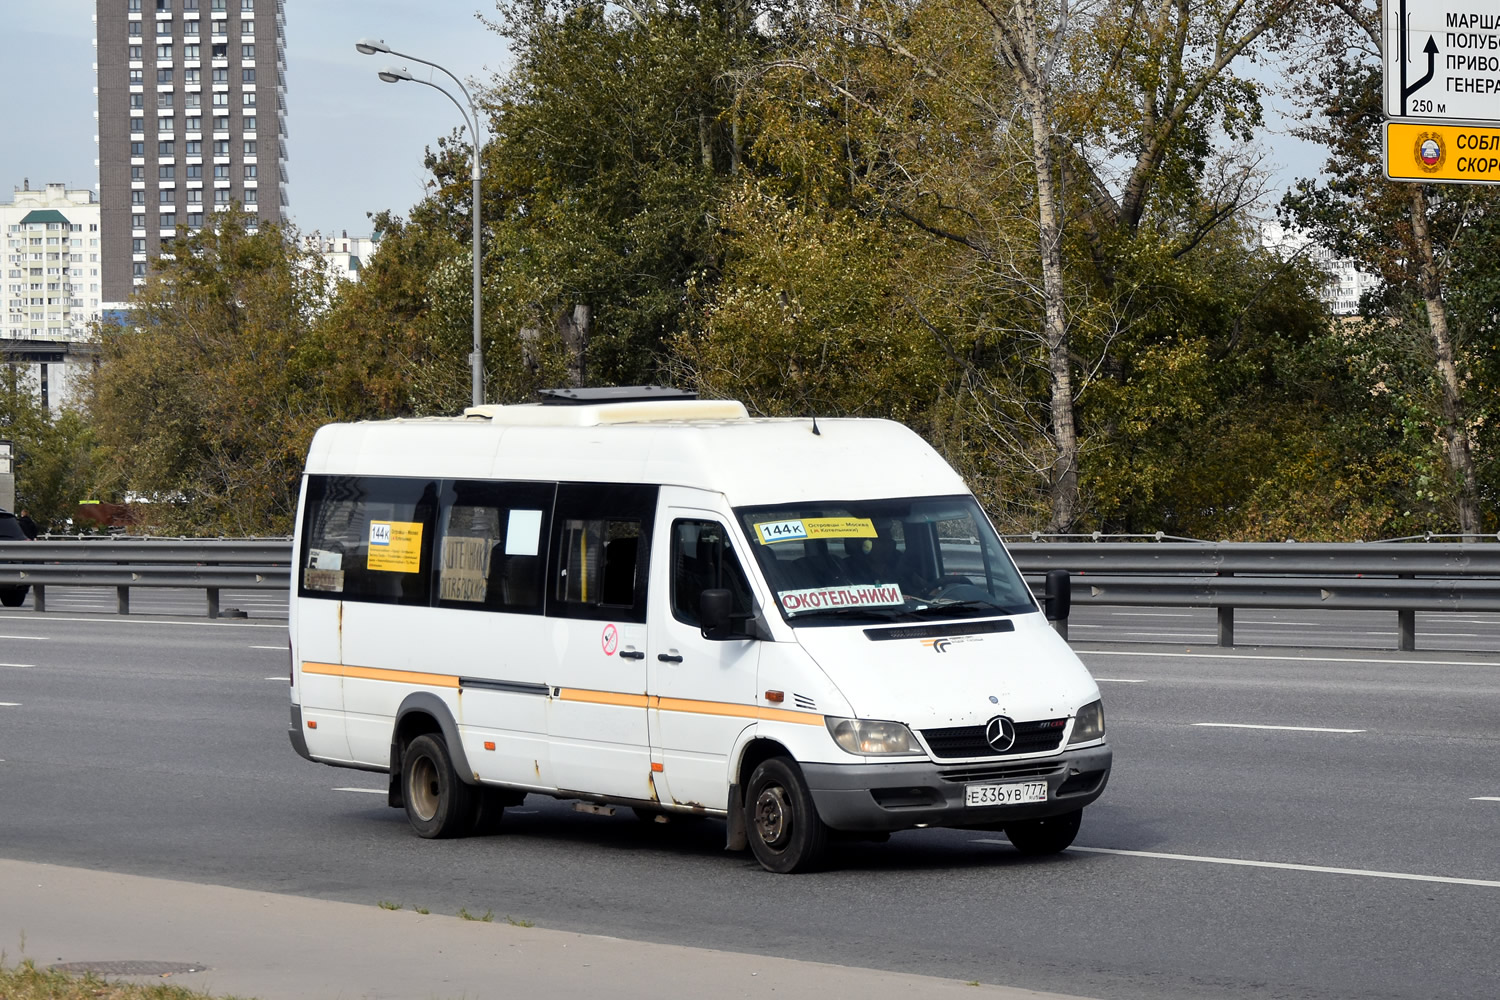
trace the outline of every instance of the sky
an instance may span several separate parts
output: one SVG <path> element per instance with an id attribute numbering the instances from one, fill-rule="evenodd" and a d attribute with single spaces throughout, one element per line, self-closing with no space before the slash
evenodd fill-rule
<path id="1" fill-rule="evenodd" d="M 424 74 L 427 68 L 389 56 L 357 54 L 353 43 L 364 37 L 380 38 L 394 49 L 440 63 L 466 82 L 485 84 L 509 65 L 504 41 L 476 19 L 494 11 L 492 0 L 287 0 L 287 102 L 290 218 L 306 233 L 369 235 L 368 213 L 389 210 L 403 216 L 424 194 L 423 150 L 460 123 L 458 112 L 441 94 L 419 84 L 382 84 L 375 74 L 390 63 Z M 28 179 L 34 188 L 50 182 L 97 189 L 93 49 L 95 0 L 0 0 L 0 59 L 8 81 L 31 80 L 36 90 L 21 94 L 8 85 L 0 96 L 0 200 Z M 1276 172 L 1272 202 L 1297 177 L 1315 174 L 1322 151 L 1286 136 L 1287 123 L 1272 114 L 1264 140 Z"/>

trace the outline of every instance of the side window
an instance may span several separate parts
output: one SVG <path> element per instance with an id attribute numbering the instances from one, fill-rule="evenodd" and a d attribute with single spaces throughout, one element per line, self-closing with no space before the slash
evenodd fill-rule
<path id="1" fill-rule="evenodd" d="M 309 476 L 302 551 L 299 555 L 299 595 L 379 603 L 428 605 L 434 518 L 437 506 L 437 483 L 427 480 L 345 476 Z"/>
<path id="2" fill-rule="evenodd" d="M 749 585 L 732 548 L 726 540 L 724 528 L 716 521 L 678 520 L 673 522 L 671 546 L 671 600 L 673 617 L 689 625 L 699 625 L 699 597 L 704 589 L 723 588 L 730 590 L 732 600 L 731 615 L 749 615 L 753 612 Z"/>
<path id="3" fill-rule="evenodd" d="M 543 603 L 543 575 L 546 559 L 547 526 L 556 490 L 552 484 L 457 481 L 453 484 L 443 503 L 439 519 L 440 531 L 437 547 L 437 604 L 446 607 L 541 614 Z"/>
<path id="4" fill-rule="evenodd" d="M 573 483 L 559 485 L 553 533 L 548 613 L 563 617 L 640 622 L 646 621 L 647 568 L 649 564 L 650 526 L 655 508 L 657 487 Z"/>

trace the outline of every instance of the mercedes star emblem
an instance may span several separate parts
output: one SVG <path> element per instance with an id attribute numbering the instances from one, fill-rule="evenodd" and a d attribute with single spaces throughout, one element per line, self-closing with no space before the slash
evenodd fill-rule
<path id="1" fill-rule="evenodd" d="M 996 716 L 987 723 L 985 733 L 987 743 L 998 753 L 1004 753 L 1011 749 L 1015 741 L 1016 735 L 1014 724 L 1010 719 L 1004 716 Z"/>

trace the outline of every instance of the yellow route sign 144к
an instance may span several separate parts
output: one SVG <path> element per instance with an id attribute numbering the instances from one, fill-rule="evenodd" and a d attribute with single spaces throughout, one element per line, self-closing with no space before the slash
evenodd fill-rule
<path id="1" fill-rule="evenodd" d="M 1500 183 L 1500 128 L 1396 122 L 1387 122 L 1384 127 L 1384 157 L 1387 178 L 1396 181 L 1480 183 Z"/>

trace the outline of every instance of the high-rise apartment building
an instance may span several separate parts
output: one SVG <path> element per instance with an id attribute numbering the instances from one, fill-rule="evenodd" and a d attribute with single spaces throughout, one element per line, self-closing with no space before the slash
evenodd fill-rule
<path id="1" fill-rule="evenodd" d="M 3 283 L 0 292 L 0 356 L 7 364 L 27 366 L 42 402 L 54 409 L 73 401 L 74 376 L 90 352 L 84 342 L 90 323 L 101 316 L 101 258 L 100 207 L 91 189 L 69 189 L 65 183 L 50 183 L 35 189 L 28 183 L 15 190 L 11 202 L 0 202 L 0 236 L 4 241 Z"/>
<path id="2" fill-rule="evenodd" d="M 209 215 L 237 205 L 264 222 L 281 222 L 286 206 L 284 0 L 95 0 L 98 134 L 104 300 L 121 304 L 144 279 L 150 258 L 169 249 L 179 225 L 200 229 Z"/>

